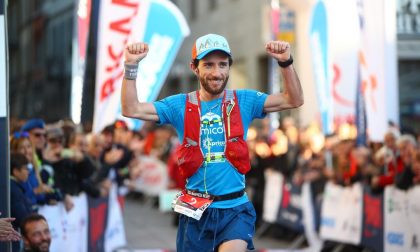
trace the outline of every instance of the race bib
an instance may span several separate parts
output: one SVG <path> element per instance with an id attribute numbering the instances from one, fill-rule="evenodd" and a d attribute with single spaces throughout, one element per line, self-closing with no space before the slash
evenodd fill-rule
<path id="1" fill-rule="evenodd" d="M 184 191 L 178 193 L 173 202 L 172 207 L 174 211 L 187 216 L 193 218 L 199 221 L 203 213 L 210 205 L 213 201 L 212 197 L 205 197 L 207 198 L 197 196 L 193 196 L 188 194 Z"/>

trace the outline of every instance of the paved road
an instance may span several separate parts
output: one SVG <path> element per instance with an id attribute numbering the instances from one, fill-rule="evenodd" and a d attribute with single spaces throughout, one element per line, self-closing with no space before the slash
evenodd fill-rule
<path id="1" fill-rule="evenodd" d="M 175 251 L 176 234 L 177 230 L 175 226 L 172 225 L 173 221 L 172 213 L 162 213 L 155 207 L 153 207 L 153 203 L 149 200 L 142 201 L 129 197 L 126 201 L 126 207 L 124 211 L 124 220 L 126 229 L 127 245 L 124 249 L 120 249 L 119 252 L 162 251 L 165 249 L 169 251 Z M 257 251 L 260 250 L 270 248 L 286 248 L 288 243 L 286 243 L 277 239 L 264 237 L 265 238 L 255 238 L 254 241 Z"/>

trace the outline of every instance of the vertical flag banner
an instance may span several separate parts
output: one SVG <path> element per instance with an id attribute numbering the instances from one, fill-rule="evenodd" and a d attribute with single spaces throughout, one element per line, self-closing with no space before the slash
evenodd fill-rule
<path id="1" fill-rule="evenodd" d="M 392 120 L 398 124 L 398 94 L 396 66 L 397 59 L 396 52 L 396 28 L 395 5 L 394 1 L 371 0 L 344 0 L 340 1 L 330 0 L 319 0 L 314 4 L 309 37 L 311 46 L 313 67 L 317 89 L 320 114 L 324 133 L 330 133 L 333 125 L 335 128 L 343 123 L 359 123 L 365 120 L 365 125 L 359 124 L 359 130 L 363 131 L 361 141 L 365 135 L 371 141 L 382 141 L 387 128 L 387 121 Z M 362 112 L 362 106 L 364 106 L 365 119 Z"/>
<path id="2" fill-rule="evenodd" d="M 312 63 L 314 71 L 315 83 L 317 87 L 317 92 L 319 108 L 321 118 L 323 133 L 325 134 L 329 134 L 333 132 L 333 104 L 331 94 L 331 81 L 329 53 L 327 12 L 325 4 L 323 0 L 319 0 L 314 6 L 312 16 L 310 30 L 310 42 L 312 55 Z"/>
<path id="3" fill-rule="evenodd" d="M 360 47 L 360 34 L 358 10 L 356 0 L 343 0 L 339 1 L 331 0 L 325 0 L 328 21 L 328 49 L 331 62 L 329 69 L 331 80 L 331 88 L 329 96 L 332 97 L 333 115 L 334 126 L 337 128 L 344 123 L 353 123 L 355 119 L 356 94 L 358 79 L 358 54 Z"/>
<path id="4" fill-rule="evenodd" d="M 362 80 L 361 82 L 360 70 L 358 73 L 358 80 L 356 96 L 356 118 L 355 122 L 357 130 L 356 145 L 359 146 L 367 146 L 367 131 L 366 133 L 367 126 L 366 113 L 365 104 L 365 100 L 363 91 Z"/>
<path id="5" fill-rule="evenodd" d="M 185 19 L 177 7 L 168 0 L 103 0 L 100 9 L 98 37 L 95 102 L 93 132 L 101 131 L 106 125 L 113 123 L 117 119 L 125 119 L 131 128 L 136 129 L 141 127 L 143 121 L 123 118 L 121 114 L 120 93 L 123 74 L 123 52 L 127 42 L 146 42 L 149 46 L 148 56 L 139 64 L 139 72 L 137 80 L 138 99 L 143 102 L 153 102 L 157 97 L 180 47 L 185 37 L 189 35 L 190 31 Z"/>
<path id="6" fill-rule="evenodd" d="M 73 36 L 72 66 L 72 74 L 71 97 L 71 102 L 70 111 L 72 120 L 77 124 L 80 123 L 81 118 L 82 104 L 83 89 L 87 48 L 91 10 L 91 0 L 79 0 L 76 10 L 75 21 L 75 26 Z"/>
<path id="7" fill-rule="evenodd" d="M 395 3 L 391 4 L 392 1 L 372 0 L 359 0 L 358 5 L 360 18 L 362 23 L 360 27 L 361 40 L 360 45 L 360 55 L 361 83 L 365 101 L 368 131 L 369 138 L 374 141 L 382 141 L 385 133 L 388 128 L 387 123 L 389 119 L 395 120 L 396 116 L 392 114 L 398 106 L 397 97 L 396 63 L 397 61 L 396 52 L 395 21 Z M 386 97 L 390 89 L 393 93 Z M 390 31 L 394 31 L 394 35 L 389 35 Z"/>

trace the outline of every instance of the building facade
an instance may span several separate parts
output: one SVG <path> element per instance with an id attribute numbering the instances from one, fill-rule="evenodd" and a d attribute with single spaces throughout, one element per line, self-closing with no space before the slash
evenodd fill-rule
<path id="1" fill-rule="evenodd" d="M 70 96 L 69 98 L 71 74 L 71 49 L 74 10 L 73 1 L 69 0 L 56 1 L 52 0 L 42 1 L 15 0 L 8 2 L 8 25 L 9 47 L 10 112 L 11 117 L 22 118 L 40 117 L 50 120 L 57 120 L 66 117 L 69 106 Z"/>

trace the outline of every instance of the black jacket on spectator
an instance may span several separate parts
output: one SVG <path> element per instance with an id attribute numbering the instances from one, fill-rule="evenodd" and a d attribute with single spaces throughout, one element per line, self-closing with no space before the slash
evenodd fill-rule
<path id="1" fill-rule="evenodd" d="M 98 169 L 95 164 L 95 163 L 92 159 L 87 156 L 85 156 L 83 160 L 79 163 L 77 165 L 77 171 L 76 171 L 78 178 L 80 189 L 88 194 L 89 196 L 94 197 L 99 197 L 100 195 L 100 190 L 97 184 L 103 181 L 103 179 L 99 179 L 97 174 L 98 174 L 100 168 Z"/>
<path id="2" fill-rule="evenodd" d="M 74 161 L 67 159 L 62 159 L 56 162 L 51 163 L 44 161 L 45 165 L 50 165 L 53 169 L 53 174 L 49 173 L 45 168 L 41 172 L 41 178 L 43 183 L 50 184 L 48 183 L 52 176 L 54 183 L 53 187 L 59 189 L 63 195 L 67 194 L 72 195 L 77 195 L 80 191 L 80 187 L 77 172 L 79 169 Z"/>
<path id="3" fill-rule="evenodd" d="M 396 187 L 403 190 L 407 190 L 408 189 L 414 185 L 413 180 L 413 179 L 415 176 L 415 175 L 412 170 L 411 166 L 405 166 L 403 172 L 400 173 L 396 175 L 395 180 Z"/>
<path id="4" fill-rule="evenodd" d="M 122 149 L 124 154 L 123 154 L 122 158 L 115 163 L 113 164 L 109 164 L 105 162 L 105 155 L 110 149 L 111 148 L 104 150 L 105 151 L 101 154 L 100 161 L 102 165 L 102 166 L 99 177 L 104 178 L 108 177 L 110 169 L 114 169 L 116 174 L 116 179 L 118 186 L 119 186 L 123 185 L 124 179 L 128 178 L 129 176 L 128 170 L 128 166 L 130 162 L 133 157 L 133 153 L 126 147 L 120 144 L 114 144 L 114 148 L 115 147 L 119 149 Z"/>

